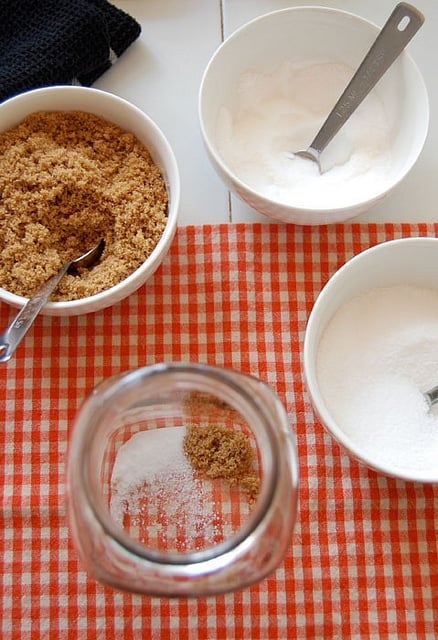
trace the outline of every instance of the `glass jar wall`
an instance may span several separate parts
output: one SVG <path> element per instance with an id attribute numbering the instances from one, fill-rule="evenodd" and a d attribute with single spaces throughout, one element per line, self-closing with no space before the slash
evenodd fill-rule
<path id="1" fill-rule="evenodd" d="M 239 589 L 260 580 L 276 568 L 283 558 L 292 534 L 297 512 L 298 472 L 295 444 L 284 407 L 271 388 L 256 378 L 231 370 L 195 364 L 174 363 L 156 365 L 127 372 L 103 381 L 86 399 L 76 418 L 69 452 L 68 469 L 68 497 L 70 524 L 74 543 L 88 572 L 101 582 L 122 590 L 158 596 L 205 596 Z"/>

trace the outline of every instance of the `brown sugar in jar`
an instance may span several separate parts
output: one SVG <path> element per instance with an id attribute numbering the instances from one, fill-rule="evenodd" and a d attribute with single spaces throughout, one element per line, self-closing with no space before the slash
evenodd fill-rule
<path id="1" fill-rule="evenodd" d="M 222 478 L 231 485 L 240 484 L 248 495 L 250 502 L 254 502 L 259 490 L 259 479 L 253 468 L 254 453 L 246 436 L 229 428 L 218 425 L 211 425 L 207 427 L 196 425 L 189 425 L 183 443 L 183 450 L 193 469 L 201 472 L 211 478 Z"/>
<path id="2" fill-rule="evenodd" d="M 66 275 L 50 299 L 62 301 L 72 300 L 93 295 L 119 283 L 139 267 L 154 249 L 166 226 L 168 197 L 165 183 L 159 168 L 155 165 L 147 149 L 130 133 L 96 115 L 78 111 L 34 112 L 14 128 L 0 134 L 0 286 L 12 293 L 28 297 L 67 261 L 80 255 L 104 238 L 106 245 L 100 262 L 91 269 L 82 271 L 80 276 Z"/>

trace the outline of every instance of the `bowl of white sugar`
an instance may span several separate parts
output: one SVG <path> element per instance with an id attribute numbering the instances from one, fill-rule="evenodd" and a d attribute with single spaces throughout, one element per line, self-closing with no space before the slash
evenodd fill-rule
<path id="1" fill-rule="evenodd" d="M 438 482 L 438 407 L 427 404 L 424 393 L 438 384 L 438 238 L 406 238 L 382 243 L 360 253 L 344 264 L 329 280 L 319 295 L 310 314 L 305 334 L 303 362 L 307 388 L 316 413 L 327 430 L 352 456 L 371 468 L 386 475 L 412 481 L 431 483 Z"/>
<path id="2" fill-rule="evenodd" d="M 239 28 L 217 49 L 207 66 L 201 83 L 199 99 L 200 126 L 208 157 L 216 171 L 231 191 L 251 207 L 272 218 L 298 224 L 324 224 L 346 220 L 370 209 L 400 183 L 413 166 L 422 150 L 428 130 L 429 112 L 427 91 L 420 72 L 408 52 L 408 46 L 321 155 L 323 173 L 319 174 L 317 164 L 294 157 L 294 152 L 308 147 L 375 39 L 381 27 L 351 13 L 331 8 L 310 6 L 288 8 L 261 16 Z"/>

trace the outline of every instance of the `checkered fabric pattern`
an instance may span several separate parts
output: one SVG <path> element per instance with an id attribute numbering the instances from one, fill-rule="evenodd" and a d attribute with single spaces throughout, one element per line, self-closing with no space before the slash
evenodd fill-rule
<path id="1" fill-rule="evenodd" d="M 325 432 L 312 412 L 301 373 L 301 346 L 308 315 L 316 296 L 331 274 L 348 258 L 371 245 L 400 236 L 437 235 L 438 224 L 351 224 L 312 228 L 270 224 L 180 227 L 166 260 L 149 282 L 126 300 L 101 312 L 77 318 L 39 317 L 11 361 L 0 368 L 2 427 L 0 431 L 0 632 L 3 640 L 74 639 L 277 639 L 436 639 L 438 635 L 438 486 L 409 483 L 379 475 L 350 458 Z M 200 361 L 250 372 L 271 384 L 284 402 L 297 437 L 301 481 L 299 515 L 287 555 L 276 572 L 256 586 L 225 596 L 185 600 L 151 598 L 118 592 L 98 584 L 84 572 L 71 545 L 65 507 L 65 466 L 70 430 L 79 403 L 99 380 L 114 373 L 156 361 Z M 5 327 L 13 311 L 0 304 L 1 321 Z"/>

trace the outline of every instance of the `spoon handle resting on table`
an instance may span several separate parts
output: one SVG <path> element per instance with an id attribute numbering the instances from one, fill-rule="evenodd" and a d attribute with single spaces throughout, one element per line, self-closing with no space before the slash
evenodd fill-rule
<path id="1" fill-rule="evenodd" d="M 402 2 L 397 5 L 390 16 L 356 72 L 332 110 L 323 125 L 307 150 L 309 154 L 318 160 L 321 153 L 400 54 L 424 22 L 424 17 L 421 12 L 411 5 Z"/>

